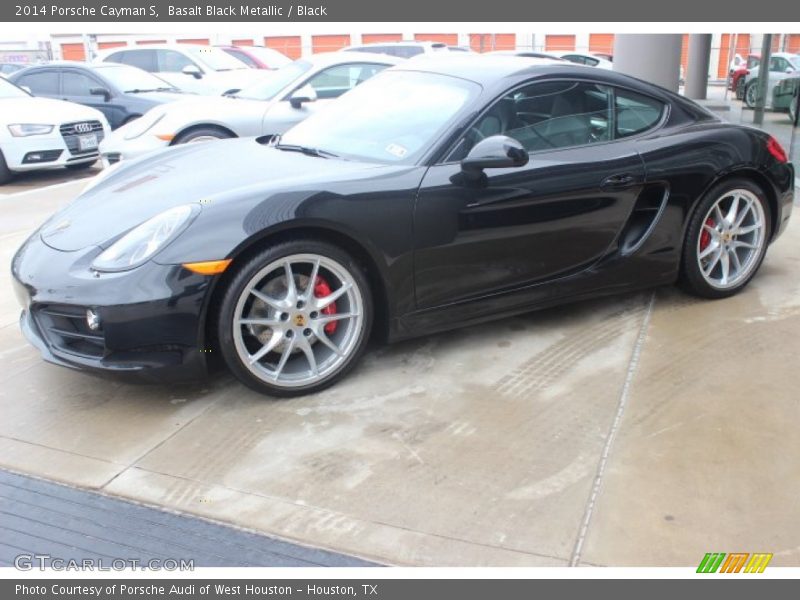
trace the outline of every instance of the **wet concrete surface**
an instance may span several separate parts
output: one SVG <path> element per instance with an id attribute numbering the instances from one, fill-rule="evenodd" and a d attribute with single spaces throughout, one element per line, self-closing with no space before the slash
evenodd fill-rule
<path id="1" fill-rule="evenodd" d="M 800 441 L 796 434 L 800 413 L 796 360 L 800 330 L 800 225 L 796 218 L 768 255 L 761 272 L 743 294 L 721 302 L 698 301 L 672 288 L 571 305 L 387 347 L 373 348 L 352 375 L 329 391 L 297 399 L 279 401 L 254 394 L 224 373 L 192 386 L 146 386 L 100 379 L 43 363 L 17 330 L 18 312 L 6 274 L 0 283 L 0 466 L 228 523 L 387 564 L 444 566 L 481 565 L 696 565 L 706 552 L 774 552 L 773 565 L 800 565 Z M 84 182 L 24 194 L 26 217 L 0 234 L 0 258 L 6 265 L 30 228 L 83 187 Z"/>

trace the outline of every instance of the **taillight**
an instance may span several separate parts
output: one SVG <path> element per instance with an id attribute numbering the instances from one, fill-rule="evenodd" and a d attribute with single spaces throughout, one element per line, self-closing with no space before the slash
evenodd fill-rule
<path id="1" fill-rule="evenodd" d="M 788 157 L 785 151 L 777 140 L 771 135 L 768 139 L 766 144 L 768 152 L 780 163 L 788 163 Z"/>

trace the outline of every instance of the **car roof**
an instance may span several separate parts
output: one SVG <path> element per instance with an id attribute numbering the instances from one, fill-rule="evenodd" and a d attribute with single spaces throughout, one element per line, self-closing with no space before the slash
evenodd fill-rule
<path id="1" fill-rule="evenodd" d="M 565 61 L 497 55 L 466 55 L 458 53 L 444 54 L 418 57 L 392 68 L 392 70 L 427 72 L 455 77 L 477 83 L 487 90 L 503 89 L 533 77 L 542 76 L 585 79 L 623 87 L 682 105 L 689 104 L 693 110 L 703 110 L 698 105 L 667 89 L 613 70 L 597 69 Z"/>
<path id="2" fill-rule="evenodd" d="M 407 60 L 407 59 L 380 53 L 361 52 L 357 53 L 337 51 L 316 54 L 299 59 L 300 60 L 310 63 L 316 67 L 345 63 L 356 62 L 374 62 L 383 64 L 394 65 L 401 64 Z"/>

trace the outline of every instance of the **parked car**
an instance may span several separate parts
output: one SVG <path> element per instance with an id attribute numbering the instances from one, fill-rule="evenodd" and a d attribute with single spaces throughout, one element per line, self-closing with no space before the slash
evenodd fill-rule
<path id="1" fill-rule="evenodd" d="M 446 43 L 426 41 L 399 41 L 397 42 L 388 42 L 370 43 L 350 46 L 342 49 L 343 52 L 365 52 L 375 54 L 384 54 L 400 58 L 410 58 L 426 54 L 443 53 L 452 52 L 451 48 Z"/>
<path id="2" fill-rule="evenodd" d="M 769 67 L 767 88 L 770 92 L 767 98 L 767 107 L 771 107 L 772 92 L 780 80 L 794 76 L 800 73 L 800 54 L 782 53 L 773 53 L 769 61 Z M 749 73 L 745 75 L 745 93 L 744 98 L 746 105 L 750 108 L 755 108 L 758 98 L 758 88 L 757 81 L 759 78 L 761 70 L 761 64 L 749 70 Z"/>
<path id="3" fill-rule="evenodd" d="M 113 130 L 140 117 L 152 107 L 184 98 L 188 95 L 165 81 L 138 68 L 112 63 L 91 64 L 76 62 L 62 62 L 28 68 L 12 75 L 9 79 L 14 83 L 31 91 L 35 96 L 59 99 L 89 106 L 103 112 Z"/>
<path id="4" fill-rule="evenodd" d="M 7 78 L 14 73 L 23 69 L 26 68 L 27 64 L 15 63 L 0 63 L 0 77 L 4 77 Z"/>
<path id="5" fill-rule="evenodd" d="M 157 75 L 179 89 L 205 95 L 217 95 L 239 90 L 262 81 L 269 76 L 269 72 L 251 69 L 244 63 L 219 48 L 196 44 L 155 44 L 134 47 L 116 48 L 104 51 L 98 55 L 98 62 L 108 62 L 125 64 L 142 69 L 150 73 Z"/>
<path id="6" fill-rule="evenodd" d="M 613 63 L 598 55 L 590 53 L 582 53 L 571 51 L 566 51 L 562 52 L 555 52 L 556 55 L 563 59 L 577 64 L 609 70 L 613 69 Z"/>
<path id="7" fill-rule="evenodd" d="M 777 83 L 773 90 L 772 107 L 777 110 L 787 110 L 790 120 L 793 124 L 797 125 L 798 107 L 798 101 L 800 98 L 800 76 L 796 76 L 783 79 Z"/>
<path id="8" fill-rule="evenodd" d="M 70 169 L 82 169 L 90 167 L 98 158 L 98 143 L 111 131 L 102 112 L 78 104 L 45 98 L 37 98 L 5 79 L 0 78 L 0 184 L 7 183 L 15 173 L 59 167 L 66 167 Z"/>
<path id="9" fill-rule="evenodd" d="M 47 361 L 83 369 L 157 378 L 195 379 L 205 371 L 207 359 L 220 356 L 241 382 L 265 394 L 289 396 L 322 390 L 353 369 L 371 337 L 392 341 L 510 316 L 572 300 L 680 282 L 700 298 L 723 298 L 741 291 L 755 275 L 770 244 L 785 230 L 794 202 L 794 171 L 779 143 L 766 132 L 722 121 L 703 107 L 665 89 L 618 73 L 568 64 L 533 64 L 529 59 L 454 55 L 448 58 L 416 59 L 384 71 L 276 139 L 251 138 L 184 146 L 111 168 L 25 242 L 12 261 L 13 283 L 23 307 L 21 328 Z"/>
<path id="10" fill-rule="evenodd" d="M 251 68 L 275 70 L 293 61 L 281 52 L 267 47 L 266 46 L 217 46 L 230 55 L 239 60 Z"/>
<path id="11" fill-rule="evenodd" d="M 756 54 L 751 54 L 747 56 L 747 60 L 741 64 L 729 74 L 729 89 L 735 92 L 736 99 L 740 100 L 744 100 L 746 78 L 750 70 L 758 66 L 760 62 L 760 55 Z"/>
<path id="12" fill-rule="evenodd" d="M 139 156 L 167 146 L 193 142 L 203 142 L 224 138 L 280 134 L 317 111 L 334 99 L 387 67 L 398 63 L 402 59 L 380 54 L 323 53 L 291 63 L 276 71 L 270 79 L 232 95 L 216 97 L 200 97 L 156 107 L 139 120 L 119 129 L 104 141 L 101 148 L 104 163 L 109 164 Z"/>

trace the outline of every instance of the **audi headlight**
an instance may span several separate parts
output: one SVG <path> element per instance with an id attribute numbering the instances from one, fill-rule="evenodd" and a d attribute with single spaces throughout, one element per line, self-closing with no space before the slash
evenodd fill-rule
<path id="1" fill-rule="evenodd" d="M 55 126 L 50 124 L 40 124 L 24 123 L 22 124 L 9 124 L 8 128 L 13 137 L 25 137 L 35 135 L 40 135 L 49 134 Z"/>
<path id="2" fill-rule="evenodd" d="M 92 263 L 92 268 L 98 271 L 112 272 L 129 270 L 144 263 L 185 229 L 201 210 L 199 204 L 186 204 L 169 209 L 144 222 L 127 233 L 99 255 Z"/>
<path id="3" fill-rule="evenodd" d="M 123 136 L 125 140 L 131 140 L 139 137 L 148 131 L 164 118 L 165 113 L 158 111 L 150 110 L 141 117 L 133 121 L 129 124 L 123 127 L 124 132 Z"/>

